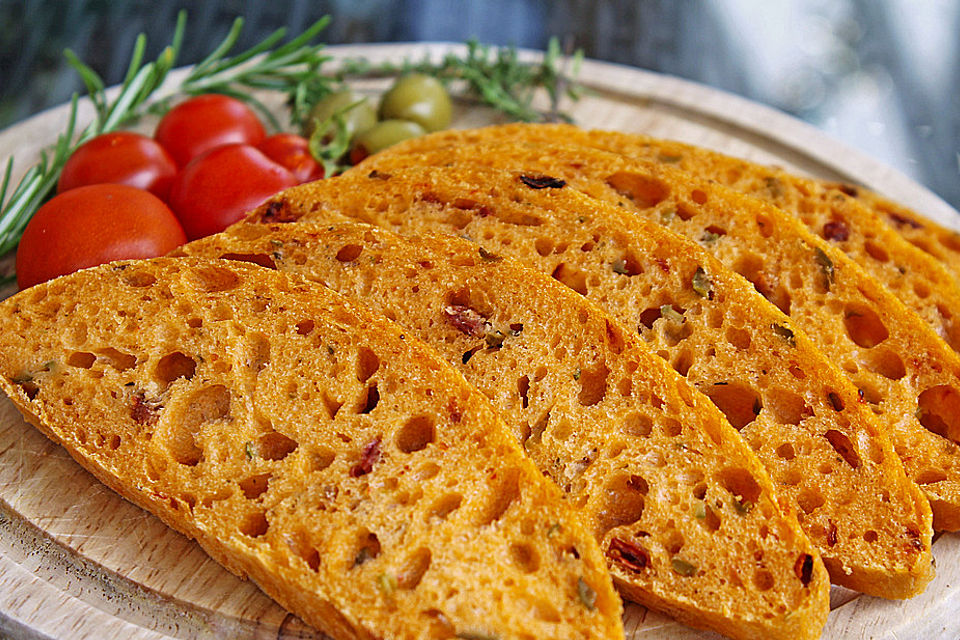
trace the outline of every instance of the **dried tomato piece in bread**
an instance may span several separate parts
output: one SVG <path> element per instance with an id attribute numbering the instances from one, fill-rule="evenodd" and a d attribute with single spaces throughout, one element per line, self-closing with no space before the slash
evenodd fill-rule
<path id="1" fill-rule="evenodd" d="M 387 150 L 359 166 L 358 172 L 387 167 L 391 157 L 423 153 L 455 145 L 486 142 L 527 142 L 542 145 L 575 144 L 671 166 L 766 201 L 799 218 L 811 231 L 842 251 L 922 317 L 955 350 L 960 350 L 960 239 L 957 234 L 883 199 L 869 191 L 850 186 L 824 183 L 692 145 L 640 135 L 598 130 L 587 130 L 564 124 L 509 124 L 468 130 L 449 130 L 410 140 Z"/>
<path id="2" fill-rule="evenodd" d="M 819 638 L 828 609 L 829 580 L 818 555 L 791 514 L 781 511 L 773 485 L 759 461 L 713 404 L 684 381 L 631 330 L 622 328 L 587 300 L 550 278 L 508 258 L 494 257 L 472 243 L 446 235 L 407 239 L 382 229 L 356 223 L 328 225 L 303 224 L 244 225 L 191 243 L 178 250 L 185 255 L 265 262 L 321 283 L 391 319 L 434 348 L 492 401 L 540 470 L 558 484 L 604 549 L 615 581 L 629 599 L 674 615 L 681 621 L 735 638 Z"/>
<path id="3" fill-rule="evenodd" d="M 491 637 L 508 638 L 622 638 L 621 607 L 598 544 L 573 514 L 557 489 L 531 464 L 485 398 L 426 347 L 389 322 L 302 278 L 235 261 L 164 258 L 103 265 L 30 288 L 0 304 L 0 385 L 29 420 L 108 486 L 201 544 L 211 556 L 237 575 L 250 577 L 282 605 L 335 638 Z"/>
<path id="4" fill-rule="evenodd" d="M 409 235 L 442 231 L 472 239 L 493 255 L 507 255 L 552 276 L 594 302 L 625 325 L 636 328 L 674 368 L 715 401 L 763 461 L 784 499 L 796 508 L 805 532 L 819 549 L 834 581 L 877 596 L 904 597 L 920 592 L 932 577 L 930 507 L 914 483 L 908 480 L 887 436 L 850 382 L 784 314 L 758 294 L 749 282 L 727 269 L 701 247 L 626 210 L 587 197 L 558 179 L 465 167 L 432 167 L 385 172 L 357 173 L 291 189 L 265 203 L 242 224 L 332 220 L 344 215 Z"/>

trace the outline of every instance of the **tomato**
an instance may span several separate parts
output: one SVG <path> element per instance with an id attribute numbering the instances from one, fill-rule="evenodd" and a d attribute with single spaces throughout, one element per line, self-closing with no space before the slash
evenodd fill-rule
<path id="1" fill-rule="evenodd" d="M 78 187 L 56 196 L 41 207 L 27 225 L 17 250 L 16 267 L 18 285 L 23 289 L 55 277 L 115 260 L 162 256 L 185 242 L 184 232 L 174 215 L 162 201 L 149 192 L 126 185 L 99 184 Z"/>
<path id="2" fill-rule="evenodd" d="M 306 138 L 291 133 L 280 133 L 268 137 L 256 147 L 269 158 L 288 169 L 300 183 L 310 182 L 324 177 L 324 169 L 313 157 L 309 150 L 309 144 Z"/>
<path id="3" fill-rule="evenodd" d="M 81 145 L 69 158 L 63 168 L 57 187 L 58 194 L 80 186 L 103 183 L 124 184 L 146 190 L 165 200 L 178 167 L 168 152 L 153 139 L 131 132 L 113 132 L 98 136 Z"/>
<path id="4" fill-rule="evenodd" d="M 233 143 L 257 145 L 265 138 L 265 132 L 263 126 L 253 111 L 241 101 L 227 96 L 216 94 L 208 94 L 192 98 L 174 107 L 159 122 L 154 137 L 171 155 L 180 167 L 184 167 L 189 161 L 216 146 Z"/>
<path id="5" fill-rule="evenodd" d="M 255 147 L 238 143 L 214 148 L 190 162 L 176 177 L 170 192 L 170 205 L 191 240 L 218 232 L 243 218 L 245 214 L 279 191 L 297 185 L 297 179 L 282 166 L 271 160 Z"/>

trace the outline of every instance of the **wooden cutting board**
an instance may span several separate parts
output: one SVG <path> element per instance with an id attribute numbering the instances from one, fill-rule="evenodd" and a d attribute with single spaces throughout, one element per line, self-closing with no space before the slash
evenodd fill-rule
<path id="1" fill-rule="evenodd" d="M 0 402 L 0 635 L 16 639 L 54 638 L 64 640 L 115 638 L 146 640 L 173 638 L 323 638 L 272 602 L 253 585 L 235 578 L 206 556 L 199 546 L 167 528 L 159 520 L 119 498 L 79 467 L 66 453 L 24 422 L 5 397 Z M 592 91 L 567 109 L 580 125 L 677 139 L 818 177 L 863 184 L 920 211 L 942 223 L 960 229 L 960 214 L 933 194 L 901 174 L 829 138 L 812 127 L 769 108 L 700 85 L 622 66 L 586 61 L 579 76 Z M 960 548 L 960 535 L 942 535 L 933 546 L 939 574 L 924 594 L 906 602 L 883 601 L 834 587 L 832 609 L 823 638 L 960 638 Z M 68 108 L 61 105 L 0 133 L 0 161 L 16 156 L 15 178 L 29 167 L 65 126 Z M 632 640 L 718 638 L 716 634 L 693 630 L 632 604 L 625 612 L 626 636 Z M 331 47 L 333 56 L 365 56 L 372 62 L 443 55 L 450 44 Z M 454 126 L 477 126 L 496 121 L 490 110 L 460 104 Z M 383 80 L 359 85 L 360 90 L 382 91 Z M 137 128 L 149 134 L 156 121 L 144 120 Z M 86 104 L 81 111 L 81 122 L 88 121 L 93 113 Z"/>

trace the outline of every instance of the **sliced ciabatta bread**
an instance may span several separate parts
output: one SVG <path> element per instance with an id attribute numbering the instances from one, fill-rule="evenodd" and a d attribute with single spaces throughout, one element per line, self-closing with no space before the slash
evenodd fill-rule
<path id="1" fill-rule="evenodd" d="M 613 131 L 587 130 L 564 124 L 512 124 L 468 130 L 449 130 L 410 140 L 391 148 L 360 165 L 357 170 L 388 169 L 389 158 L 405 154 L 421 155 L 432 150 L 478 142 L 529 142 L 539 146 L 575 144 L 675 167 L 701 178 L 721 184 L 766 201 L 799 218 L 811 231 L 842 251 L 922 317 L 955 350 L 960 349 L 960 281 L 941 262 L 911 244 L 896 230 L 913 231 L 913 218 L 900 217 L 903 223 L 895 227 L 887 223 L 898 219 L 882 215 L 847 194 L 859 194 L 863 199 L 876 197 L 869 193 L 829 187 L 817 181 L 684 143 Z M 939 252 L 960 251 L 957 235 L 925 221 L 925 244 L 930 251 L 939 240 Z M 960 253 L 954 253 L 954 258 L 960 262 Z"/>
<path id="2" fill-rule="evenodd" d="M 485 398 L 429 349 L 391 323 L 302 278 L 239 262 L 167 258 L 111 264 L 80 272 L 28 289 L 0 304 L 0 384 L 29 421 L 66 448 L 75 459 L 111 488 L 192 538 L 233 573 L 251 577 L 276 601 L 335 638 L 622 638 L 619 602 L 597 543 L 574 516 L 556 488 L 528 460 Z"/>
<path id="3" fill-rule="evenodd" d="M 923 486 L 933 508 L 936 529 L 960 530 L 960 414 L 952 407 L 960 405 L 960 357 L 925 323 L 890 292 L 837 249 L 808 231 L 798 219 L 767 203 L 669 167 L 584 147 L 503 143 L 449 147 L 425 154 L 391 157 L 389 166 L 427 162 L 439 165 L 460 161 L 474 165 L 499 167 L 566 180 L 575 187 L 699 243 L 726 266 L 750 280 L 760 293 L 783 310 L 833 362 L 839 364 L 886 426 L 911 478 Z"/>
<path id="4" fill-rule="evenodd" d="M 182 246 L 185 255 L 266 262 L 324 284 L 390 318 L 433 347 L 491 399 L 539 469 L 558 484 L 600 543 L 618 587 L 629 599 L 673 615 L 684 622 L 737 638 L 819 638 L 828 609 L 829 581 L 818 555 L 792 516 L 781 511 L 767 472 L 717 408 L 651 351 L 634 331 L 626 330 L 569 288 L 508 258 L 492 257 L 473 243 L 449 236 L 407 239 L 386 230 L 356 223 L 321 225 L 247 225 Z"/>
<path id="5" fill-rule="evenodd" d="M 748 281 L 728 270 L 696 244 L 620 208 L 587 197 L 554 178 L 455 167 L 350 175 L 295 188 L 269 200 L 244 223 L 330 220 L 345 215 L 410 235 L 441 231 L 474 239 L 489 252 L 513 257 L 557 279 L 587 297 L 631 328 L 635 327 L 674 368 L 713 399 L 764 462 L 785 500 L 796 508 L 804 530 L 819 548 L 834 581 L 885 597 L 904 597 L 921 591 L 932 576 L 930 564 L 930 507 L 915 485 L 906 478 L 899 460 L 868 407 L 859 401 L 857 391 L 790 320 L 755 291 Z"/>

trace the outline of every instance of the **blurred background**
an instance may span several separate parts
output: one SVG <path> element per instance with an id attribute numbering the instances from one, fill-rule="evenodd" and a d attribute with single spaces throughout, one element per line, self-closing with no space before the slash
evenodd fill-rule
<path id="1" fill-rule="evenodd" d="M 542 49 L 551 35 L 567 38 L 593 58 L 627 64 L 707 84 L 780 109 L 814 125 L 834 137 L 911 176 L 960 209 L 960 15 L 960 2 L 953 0 L 589 0 L 298 0 L 194 2 L 165 0 L 0 0 L 0 129 L 69 98 L 73 91 L 83 91 L 79 77 L 64 61 L 62 49 L 71 48 L 111 84 L 121 81 L 137 34 L 144 31 L 149 39 L 147 58 L 154 57 L 170 39 L 178 10 L 185 7 L 190 14 L 180 63 L 194 63 L 225 35 L 235 16 L 244 15 L 247 21 L 239 46 L 248 47 L 281 25 L 298 32 L 326 13 L 333 17 L 322 37 L 329 44 L 429 40 L 462 41 L 472 37 L 488 43 Z"/>

